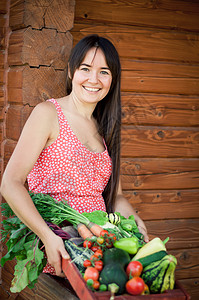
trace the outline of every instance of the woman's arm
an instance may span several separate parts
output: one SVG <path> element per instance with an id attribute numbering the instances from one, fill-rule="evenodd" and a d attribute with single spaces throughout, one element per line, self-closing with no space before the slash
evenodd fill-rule
<path id="1" fill-rule="evenodd" d="M 143 221 L 142 220 L 135 211 L 132 206 L 128 201 L 123 195 L 121 186 L 121 182 L 119 180 L 119 184 L 117 196 L 115 204 L 114 211 L 119 212 L 125 217 L 127 218 L 131 215 L 134 215 L 139 231 L 144 235 L 144 238 L 145 242 L 148 242 L 149 240 L 146 227 Z"/>
<path id="2" fill-rule="evenodd" d="M 58 128 L 56 112 L 50 103 L 41 103 L 34 109 L 26 123 L 13 153 L 8 163 L 2 179 L 1 189 L 1 193 L 12 209 L 25 225 L 29 227 L 42 241 L 44 243 L 49 263 L 55 266 L 56 274 L 61 277 L 61 256 L 65 258 L 69 258 L 64 246 L 62 239 L 53 233 L 53 231 L 48 227 L 43 219 L 38 212 L 31 199 L 24 185 L 28 174 L 32 169 L 41 152 L 51 139 L 55 138 L 56 128 Z"/>

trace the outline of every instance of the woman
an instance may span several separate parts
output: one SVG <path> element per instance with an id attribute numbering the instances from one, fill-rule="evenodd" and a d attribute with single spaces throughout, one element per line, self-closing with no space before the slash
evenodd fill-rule
<path id="1" fill-rule="evenodd" d="M 126 217 L 133 214 L 138 225 L 140 232 L 144 234 L 146 243 L 148 239 L 146 228 L 143 222 L 123 195 L 119 178 L 120 160 L 120 136 L 121 114 L 120 84 L 121 68 L 117 51 L 110 41 L 97 35 L 91 35 L 84 38 L 74 47 L 69 58 L 67 74 L 67 96 L 56 100 L 51 99 L 36 106 L 25 125 L 16 147 L 11 157 L 3 176 L 1 188 L 1 193 L 16 214 L 42 241 L 45 246 L 48 262 L 54 267 L 56 275 L 63 276 L 61 265 L 61 258 L 69 258 L 61 238 L 54 234 L 49 228 L 36 209 L 24 185 L 27 178 L 30 190 L 36 193 L 48 193 L 57 200 L 64 199 L 74 208 L 80 212 L 98 210 L 117 211 Z"/>

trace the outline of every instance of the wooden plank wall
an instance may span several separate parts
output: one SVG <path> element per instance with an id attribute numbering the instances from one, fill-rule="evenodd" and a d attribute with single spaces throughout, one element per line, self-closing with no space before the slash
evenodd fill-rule
<path id="1" fill-rule="evenodd" d="M 91 33 L 97 33 L 108 38 L 114 43 L 120 54 L 122 66 L 122 105 L 123 109 L 122 126 L 122 158 L 121 171 L 123 188 L 126 196 L 140 215 L 145 220 L 151 238 L 157 236 L 163 239 L 169 236 L 170 240 L 167 245 L 169 252 L 177 257 L 178 261 L 176 276 L 191 295 L 193 299 L 198 299 L 199 291 L 199 126 L 199 1 L 163 0 L 133 0 L 76 0 L 75 20 L 72 32 L 74 40 L 74 44 L 84 36 Z"/>

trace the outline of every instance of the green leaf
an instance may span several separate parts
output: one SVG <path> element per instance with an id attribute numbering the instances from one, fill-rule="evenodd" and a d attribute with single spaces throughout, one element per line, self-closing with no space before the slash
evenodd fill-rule
<path id="1" fill-rule="evenodd" d="M 7 252 L 6 255 L 1 258 L 1 266 L 3 267 L 6 262 L 10 260 L 13 260 L 15 256 L 15 253 L 11 252 Z"/>
<path id="2" fill-rule="evenodd" d="M 15 267 L 14 277 L 12 281 L 10 290 L 12 293 L 16 293 L 21 291 L 27 286 L 29 282 L 28 275 L 28 271 L 26 266 L 27 262 L 27 260 L 22 260 L 24 261 L 18 261 L 18 262 Z"/>
<path id="3" fill-rule="evenodd" d="M 2 267 L 3 267 L 6 261 L 11 260 L 16 256 L 16 253 L 20 253 L 24 248 L 24 244 L 26 239 L 26 236 L 25 236 L 17 242 L 15 241 L 16 242 L 15 244 L 13 240 L 8 240 L 7 245 L 6 243 L 8 250 L 8 251 L 5 256 L 2 257 L 1 262 Z"/>
<path id="4" fill-rule="evenodd" d="M 35 285 L 38 279 L 38 277 L 36 280 L 29 283 L 27 287 L 31 289 L 34 288 Z"/>
<path id="5" fill-rule="evenodd" d="M 12 248 L 11 251 L 16 253 L 21 251 L 22 249 L 23 251 L 25 240 L 26 242 L 26 236 L 22 237 Z"/>
<path id="6" fill-rule="evenodd" d="M 14 214 L 14 213 L 10 207 L 7 202 L 5 203 L 1 203 L 2 212 L 1 212 L 3 216 L 8 217 L 15 215 Z"/>
<path id="7" fill-rule="evenodd" d="M 19 228 L 16 230 L 17 229 L 13 230 L 12 231 L 10 235 L 10 239 L 16 239 L 20 237 L 25 235 L 27 233 L 28 229 L 26 225 L 24 224 L 20 224 Z"/>
<path id="8" fill-rule="evenodd" d="M 16 293 L 21 291 L 27 286 L 31 287 L 30 288 L 34 287 L 34 285 L 37 281 L 39 275 L 42 271 L 46 263 L 46 261 L 44 258 L 43 260 L 44 254 L 38 247 L 38 242 L 35 247 L 32 246 L 30 242 L 25 245 L 25 246 L 31 250 L 27 250 L 27 258 L 23 260 L 17 262 L 16 266 L 15 267 L 14 278 L 12 281 L 12 285 L 10 289 L 12 293 Z"/>
<path id="9" fill-rule="evenodd" d="M 90 213 L 85 212 L 81 214 L 84 215 L 88 220 L 89 218 L 89 221 L 102 226 L 103 225 L 105 225 L 108 219 L 108 214 L 106 212 L 99 210 L 95 210 L 97 211 L 94 211 Z"/>

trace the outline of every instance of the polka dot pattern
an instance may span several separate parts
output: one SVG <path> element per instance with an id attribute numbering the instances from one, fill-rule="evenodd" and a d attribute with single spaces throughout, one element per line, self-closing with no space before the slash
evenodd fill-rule
<path id="1" fill-rule="evenodd" d="M 109 180 L 111 173 L 111 159 L 106 148 L 102 153 L 97 153 L 89 151 L 80 141 L 73 132 L 58 102 L 54 99 L 49 99 L 55 106 L 57 111 L 60 129 L 59 135 L 56 141 L 42 151 L 31 172 L 29 173 L 27 178 L 30 191 L 37 193 L 43 193 L 48 194 L 58 201 L 65 199 L 69 205 L 81 213 L 86 212 L 91 212 L 97 210 L 106 211 L 105 203 L 103 198 L 102 193 Z M 51 274 L 55 271 L 51 270 Z"/>

